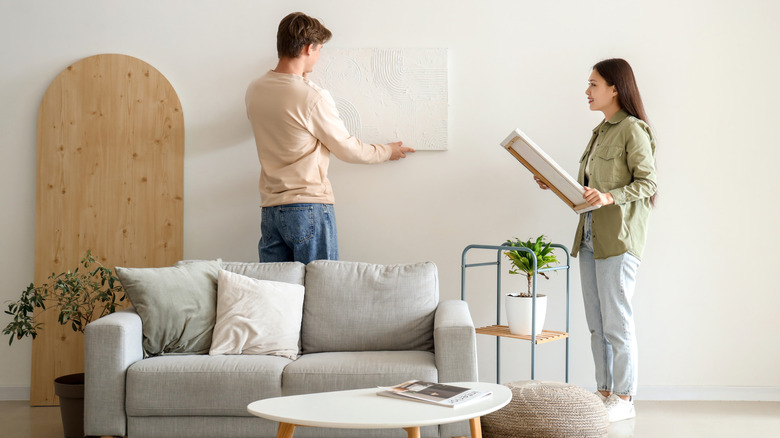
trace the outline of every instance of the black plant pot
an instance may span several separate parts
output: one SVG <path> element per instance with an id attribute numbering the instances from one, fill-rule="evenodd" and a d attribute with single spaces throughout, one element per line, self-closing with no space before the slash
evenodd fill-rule
<path id="1" fill-rule="evenodd" d="M 59 377 L 55 379 L 55 393 L 59 398 L 64 434 L 65 438 L 84 438 L 84 373 L 79 373 Z"/>

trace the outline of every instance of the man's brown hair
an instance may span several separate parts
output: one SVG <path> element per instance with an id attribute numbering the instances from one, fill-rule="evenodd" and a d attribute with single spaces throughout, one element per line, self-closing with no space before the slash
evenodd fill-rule
<path id="1" fill-rule="evenodd" d="M 300 12 L 294 12 L 283 18 L 279 25 L 277 35 L 277 50 L 279 58 L 285 57 L 294 58 L 298 57 L 304 47 L 310 44 L 323 44 L 331 38 L 332 34 L 319 20 L 308 16 Z"/>

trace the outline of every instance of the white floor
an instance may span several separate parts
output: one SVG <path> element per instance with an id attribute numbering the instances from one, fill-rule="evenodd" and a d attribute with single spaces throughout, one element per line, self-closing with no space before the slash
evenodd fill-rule
<path id="1" fill-rule="evenodd" d="M 780 402 L 736 402 L 702 401 L 689 402 L 685 401 L 645 401 L 637 400 L 635 405 L 637 413 L 637 418 L 611 424 L 609 438 L 635 437 L 640 438 L 655 438 L 698 437 L 715 438 L 780 437 Z"/>
<path id="2" fill-rule="evenodd" d="M 697 437 L 718 438 L 780 437 L 780 402 L 723 402 L 701 401 L 694 402 L 676 401 L 644 401 L 638 400 L 636 404 L 637 415 L 635 419 L 611 424 L 609 438 L 635 437 L 640 438 L 693 438 Z M 62 428 L 57 407 L 29 407 L 27 401 L 0 401 L 0 435 L 4 438 L 62 438 Z"/>

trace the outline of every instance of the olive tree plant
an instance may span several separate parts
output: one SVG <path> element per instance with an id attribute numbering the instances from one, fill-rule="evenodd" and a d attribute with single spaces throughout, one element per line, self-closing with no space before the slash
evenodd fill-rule
<path id="1" fill-rule="evenodd" d="M 74 270 L 50 275 L 47 283 L 36 286 L 32 282 L 22 293 L 17 301 L 9 304 L 5 313 L 13 316 L 13 320 L 3 329 L 3 335 L 9 335 L 9 345 L 16 339 L 21 339 L 26 336 L 30 336 L 34 339 L 44 324 L 35 319 L 48 305 L 58 309 L 58 322 L 62 325 L 69 324 L 74 331 L 82 333 L 88 323 L 116 310 L 118 303 L 125 300 L 126 296 L 120 282 L 111 269 L 105 267 L 97 261 L 88 249 L 78 268 Z"/>

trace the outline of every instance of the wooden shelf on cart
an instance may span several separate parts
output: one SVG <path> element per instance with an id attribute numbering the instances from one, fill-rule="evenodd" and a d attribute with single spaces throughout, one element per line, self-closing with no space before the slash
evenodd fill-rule
<path id="1" fill-rule="evenodd" d="M 476 333 L 481 334 L 514 338 L 518 339 L 531 340 L 531 335 L 517 335 L 510 333 L 508 326 L 504 325 L 494 325 L 490 326 L 476 328 Z M 543 330 L 542 333 L 536 336 L 536 344 L 544 343 L 568 338 L 569 334 L 566 332 Z"/>

